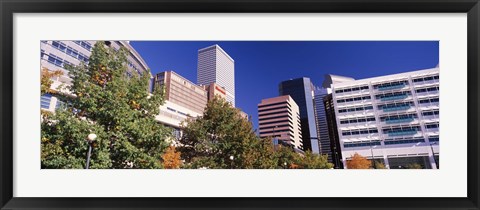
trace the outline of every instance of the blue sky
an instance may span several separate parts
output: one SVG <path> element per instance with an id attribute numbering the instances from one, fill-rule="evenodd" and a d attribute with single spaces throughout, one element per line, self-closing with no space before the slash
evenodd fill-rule
<path id="1" fill-rule="evenodd" d="M 255 128 L 257 128 L 257 105 L 262 99 L 278 96 L 278 84 L 282 81 L 302 77 L 310 77 L 314 85 L 321 86 L 325 74 L 334 74 L 360 79 L 435 67 L 439 61 L 439 43 L 435 41 L 132 41 L 131 44 L 146 61 L 153 74 L 168 70 L 172 70 L 176 72 L 195 83 L 197 82 L 196 74 L 197 70 L 197 50 L 215 44 L 220 45 L 235 61 L 236 105 L 251 116 Z"/>

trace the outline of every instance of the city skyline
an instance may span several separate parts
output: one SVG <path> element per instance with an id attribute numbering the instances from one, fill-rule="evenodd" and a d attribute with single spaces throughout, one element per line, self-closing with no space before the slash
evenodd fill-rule
<path id="1" fill-rule="evenodd" d="M 285 80 L 306 77 L 310 78 L 315 86 L 321 86 L 325 74 L 333 74 L 360 79 L 423 69 L 434 68 L 438 63 L 438 41 L 319 41 L 154 41 L 133 41 L 129 43 L 143 56 L 151 70 L 153 75 L 160 72 L 171 70 L 176 72 L 192 82 L 197 83 L 197 74 L 198 50 L 210 46 L 217 44 L 225 50 L 235 61 L 235 88 L 236 106 L 251 116 L 254 127 L 258 129 L 258 114 L 256 105 L 263 99 L 278 96 L 278 84 Z"/>

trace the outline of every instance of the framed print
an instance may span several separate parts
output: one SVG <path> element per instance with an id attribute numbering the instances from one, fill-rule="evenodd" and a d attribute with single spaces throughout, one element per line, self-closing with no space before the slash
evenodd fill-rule
<path id="1" fill-rule="evenodd" d="M 1 209 L 67 209 L 71 208 L 98 209 L 269 209 L 273 208 L 314 209 L 396 208 L 401 209 L 478 209 L 478 114 L 479 6 L 477 0 L 458 1 L 442 0 L 401 2 L 395 1 L 252 1 L 161 1 L 113 1 L 70 2 L 64 1 L 2 1 L 1 63 L 2 67 L 1 198 Z"/>

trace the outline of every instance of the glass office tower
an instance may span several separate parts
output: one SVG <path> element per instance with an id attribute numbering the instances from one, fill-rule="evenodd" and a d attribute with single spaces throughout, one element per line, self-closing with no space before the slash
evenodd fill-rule
<path id="1" fill-rule="evenodd" d="M 303 78 L 292 79 L 290 80 L 284 81 L 279 84 L 279 95 L 290 95 L 300 108 L 300 116 L 302 135 L 303 147 L 305 151 L 310 150 L 314 153 L 320 153 L 319 148 L 315 118 L 313 96 L 314 87 L 310 79 L 310 78 L 303 77 Z"/>

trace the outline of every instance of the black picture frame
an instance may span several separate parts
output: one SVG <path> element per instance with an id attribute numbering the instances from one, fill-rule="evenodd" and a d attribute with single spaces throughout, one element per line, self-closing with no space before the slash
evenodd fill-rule
<path id="1" fill-rule="evenodd" d="M 158 209 L 362 209 L 383 209 L 387 208 L 402 209 L 479 209 L 479 131 L 478 127 L 479 111 L 479 63 L 480 57 L 479 48 L 479 23 L 480 5 L 478 0 L 323 0 L 235 0 L 231 1 L 209 0 L 101 0 L 97 1 L 89 0 L 0 0 L 1 18 L 1 55 L 0 59 L 1 67 L 1 102 L 0 153 L 1 157 L 0 172 L 0 203 L 1 209 Z M 467 13 L 468 23 L 468 155 L 468 180 L 467 197 L 463 198 L 304 198 L 37 198 L 13 197 L 13 135 L 13 111 L 16 107 L 13 103 L 13 29 L 13 14 L 18 13 L 115 13 L 124 12 L 147 13 L 200 13 L 205 12 L 220 13 L 246 13 L 253 12 L 278 13 L 282 12 L 295 13 L 454 13 Z"/>

